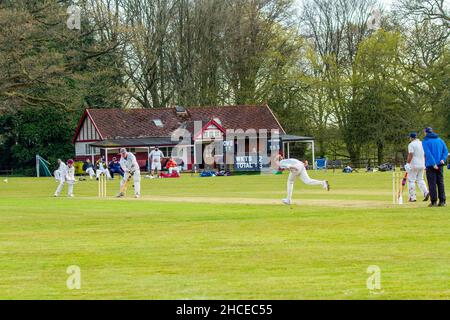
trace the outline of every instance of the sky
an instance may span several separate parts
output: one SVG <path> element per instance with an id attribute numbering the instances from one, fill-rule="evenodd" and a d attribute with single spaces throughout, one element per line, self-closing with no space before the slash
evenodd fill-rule
<path id="1" fill-rule="evenodd" d="M 384 8 L 387 9 L 389 9 L 391 5 L 394 1 L 392 0 L 379 0 L 380 2 L 381 3 L 382 3 Z"/>
<path id="2" fill-rule="evenodd" d="M 381 4 L 382 4 L 385 9 L 389 9 L 394 2 L 396 0 L 376 0 Z M 303 0 L 296 0 L 299 5 L 300 7 L 300 5 Z"/>

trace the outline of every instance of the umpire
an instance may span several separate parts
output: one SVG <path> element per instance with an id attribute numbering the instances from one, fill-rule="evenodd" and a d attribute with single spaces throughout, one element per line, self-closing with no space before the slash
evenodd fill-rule
<path id="1" fill-rule="evenodd" d="M 425 133 L 425 137 L 422 142 L 425 155 L 426 176 L 427 176 L 428 183 L 431 201 L 429 207 L 434 207 L 438 206 L 442 207 L 446 207 L 446 199 L 444 183 L 444 167 L 448 154 L 448 150 L 444 142 L 437 134 L 433 132 L 432 128 L 428 127 L 424 131 Z M 439 203 L 436 202 L 439 198 Z"/>

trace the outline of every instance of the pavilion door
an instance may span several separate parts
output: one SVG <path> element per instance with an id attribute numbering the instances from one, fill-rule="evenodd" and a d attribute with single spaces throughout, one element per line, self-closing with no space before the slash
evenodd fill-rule
<path id="1" fill-rule="evenodd" d="M 214 142 L 209 141 L 201 143 L 201 148 L 202 152 L 201 153 L 202 159 L 196 159 L 199 169 L 205 169 L 210 170 L 215 169 L 219 170 L 223 169 L 224 157 L 223 147 L 223 143 L 220 139 Z"/>

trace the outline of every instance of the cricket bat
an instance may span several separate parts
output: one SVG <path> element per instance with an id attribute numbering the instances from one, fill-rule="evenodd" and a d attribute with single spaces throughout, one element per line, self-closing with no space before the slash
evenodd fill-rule
<path id="1" fill-rule="evenodd" d="M 128 186 L 129 181 L 131 180 L 132 174 L 128 172 L 126 173 L 127 177 L 124 184 L 122 186 L 120 190 L 121 193 L 125 194 Z"/>

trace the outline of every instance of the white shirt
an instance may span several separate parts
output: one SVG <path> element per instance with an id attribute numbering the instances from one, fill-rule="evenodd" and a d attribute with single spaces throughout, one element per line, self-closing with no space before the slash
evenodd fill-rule
<path id="1" fill-rule="evenodd" d="M 61 173 L 64 172 L 64 171 L 66 168 L 67 167 L 65 163 L 63 162 L 61 162 L 59 166 L 58 171 L 59 169 Z"/>
<path id="2" fill-rule="evenodd" d="M 294 172 L 298 172 L 302 170 L 304 167 L 304 163 L 299 160 L 295 159 L 285 159 L 280 161 L 280 168 L 288 169 Z"/>
<path id="3" fill-rule="evenodd" d="M 126 159 L 122 157 L 121 158 L 119 163 L 123 171 L 127 171 L 131 172 L 138 171 L 140 170 L 139 165 L 136 159 L 135 155 L 130 152 L 127 153 L 127 157 Z"/>
<path id="4" fill-rule="evenodd" d="M 413 155 L 413 156 L 410 164 L 412 168 L 416 168 L 418 169 L 425 168 L 425 163 L 424 152 L 422 144 L 420 140 L 418 139 L 414 139 L 408 146 L 408 153 L 414 154 Z"/>
<path id="5" fill-rule="evenodd" d="M 65 169 L 65 177 L 67 181 L 75 181 L 75 170 L 74 166 L 70 167 L 67 166 Z"/>
<path id="6" fill-rule="evenodd" d="M 161 157 L 164 157 L 164 155 L 162 151 L 161 150 L 155 151 L 157 150 L 153 150 L 149 155 L 149 156 L 152 160 L 152 162 L 159 162 L 161 161 Z"/>
<path id="7" fill-rule="evenodd" d="M 98 168 L 100 171 L 104 171 L 105 169 L 105 163 L 102 161 L 101 160 L 98 164 Z"/>

